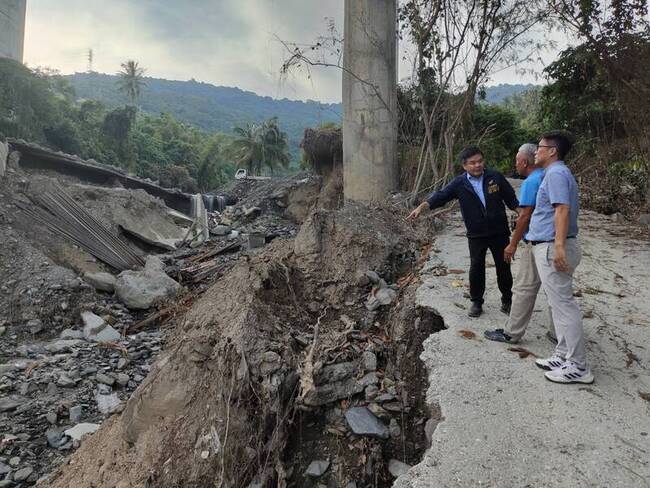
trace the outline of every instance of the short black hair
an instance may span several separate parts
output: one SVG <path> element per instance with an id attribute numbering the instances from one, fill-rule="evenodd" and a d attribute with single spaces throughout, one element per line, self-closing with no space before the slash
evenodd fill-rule
<path id="1" fill-rule="evenodd" d="M 558 159 L 563 160 L 573 146 L 573 136 L 569 132 L 565 131 L 558 130 L 554 130 L 542 134 L 541 138 L 546 140 L 552 143 L 557 149 Z"/>
<path id="2" fill-rule="evenodd" d="M 484 156 L 484 155 L 480 148 L 476 145 L 470 145 L 461 151 L 459 157 L 461 164 L 465 164 L 466 160 L 478 154 L 482 156 Z"/>

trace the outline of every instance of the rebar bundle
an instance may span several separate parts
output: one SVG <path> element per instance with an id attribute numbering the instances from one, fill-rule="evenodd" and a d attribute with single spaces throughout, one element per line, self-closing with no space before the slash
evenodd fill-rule
<path id="1" fill-rule="evenodd" d="M 103 262 L 120 271 L 144 266 L 144 261 L 142 257 L 134 252 L 130 247 L 116 236 L 69 196 L 60 186 L 54 185 L 54 192 L 45 192 L 41 195 L 30 195 L 30 199 L 39 207 L 31 208 L 25 205 L 19 205 L 25 214 L 44 225 L 53 232 L 67 238 Z"/>

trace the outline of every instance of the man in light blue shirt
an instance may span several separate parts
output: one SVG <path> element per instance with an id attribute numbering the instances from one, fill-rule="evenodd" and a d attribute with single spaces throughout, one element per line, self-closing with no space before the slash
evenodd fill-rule
<path id="1" fill-rule="evenodd" d="M 537 194 L 536 204 L 526 238 L 534 247 L 535 263 L 550 306 L 558 341 L 553 357 L 537 359 L 535 364 L 548 371 L 544 374 L 548 380 L 559 383 L 592 383 L 594 378 L 586 361 L 586 351 L 581 311 L 573 295 L 573 274 L 581 259 L 581 252 L 578 240 L 578 187 L 575 179 L 563 160 L 572 145 L 568 136 L 558 130 L 543 135 L 538 145 L 535 159 L 544 169 L 544 178 Z"/>
<path id="2" fill-rule="evenodd" d="M 518 343 L 524 335 L 533 313 L 538 293 L 541 286 L 541 281 L 536 267 L 532 244 L 523 236 L 528 232 L 530 220 L 536 205 L 537 194 L 543 180 L 543 169 L 535 163 L 536 144 L 523 144 L 516 155 L 516 172 L 525 179 L 521 186 L 519 199 L 518 218 L 509 243 L 504 250 L 504 258 L 509 262 L 513 259 L 520 241 L 525 240 L 519 256 L 519 268 L 513 288 L 513 298 L 508 321 L 504 327 L 485 331 L 484 336 L 490 340 L 508 343 Z M 549 337 L 554 340 L 555 334 L 550 309 L 548 309 Z"/>

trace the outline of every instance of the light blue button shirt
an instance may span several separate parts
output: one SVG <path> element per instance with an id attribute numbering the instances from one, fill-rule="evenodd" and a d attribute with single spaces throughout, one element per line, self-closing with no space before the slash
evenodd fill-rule
<path id="1" fill-rule="evenodd" d="M 484 207 L 486 207 L 486 203 L 483 188 L 483 180 L 484 174 L 477 178 L 473 176 L 468 173 L 466 173 L 468 181 L 469 181 L 474 191 L 481 201 Z"/>
<path id="2" fill-rule="evenodd" d="M 567 237 L 576 237 L 578 233 L 578 225 L 577 221 L 579 209 L 578 190 L 576 180 L 567 166 L 561 161 L 556 161 L 546 168 L 537 196 L 536 205 L 529 226 L 529 230 L 526 236 L 527 240 L 542 241 L 553 241 L 555 237 L 555 210 L 554 205 L 560 204 L 569 205 L 569 224 Z"/>

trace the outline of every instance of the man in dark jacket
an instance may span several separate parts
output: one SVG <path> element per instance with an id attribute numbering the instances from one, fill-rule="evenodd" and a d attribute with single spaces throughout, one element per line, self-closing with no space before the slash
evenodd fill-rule
<path id="1" fill-rule="evenodd" d="M 485 285 L 485 259 L 488 248 L 492 254 L 496 266 L 497 280 L 502 296 L 501 312 L 509 314 L 512 297 L 512 276 L 509 263 L 504 260 L 504 248 L 508 245 L 510 233 L 504 204 L 514 211 L 519 205 L 514 190 L 503 175 L 493 170 L 486 169 L 482 151 L 476 146 L 470 146 L 462 151 L 460 157 L 465 173 L 453 179 L 446 187 L 434 193 L 408 216 L 406 220 L 412 220 L 418 217 L 425 208 L 434 209 L 442 206 L 454 199 L 458 199 L 462 215 L 467 231 L 471 264 L 469 273 L 471 305 L 469 312 L 469 317 L 477 317 L 481 315 Z"/>

